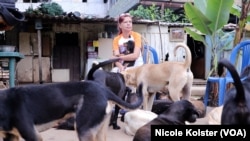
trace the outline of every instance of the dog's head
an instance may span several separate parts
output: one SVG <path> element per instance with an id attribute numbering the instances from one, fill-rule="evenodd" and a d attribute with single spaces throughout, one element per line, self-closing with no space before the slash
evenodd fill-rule
<path id="1" fill-rule="evenodd" d="M 134 41 L 130 40 L 127 42 L 123 44 L 126 46 L 127 50 L 126 54 L 129 54 L 134 52 L 134 48 L 135 44 Z"/>
<path id="2" fill-rule="evenodd" d="M 249 96 L 250 90 L 250 86 L 249 88 L 250 82 L 250 78 L 246 76 L 246 79 L 242 81 L 241 80 L 235 68 L 228 60 L 224 59 L 223 59 L 219 61 L 218 68 L 218 74 L 221 75 L 223 71 L 223 70 L 224 65 L 229 71 L 234 81 L 234 85 L 235 87 L 226 92 L 225 97 L 224 104 L 222 112 L 221 120 L 221 124 L 250 124 L 250 94 Z"/>
<path id="3" fill-rule="evenodd" d="M 136 67 L 134 67 L 129 69 L 128 69 L 124 71 L 120 72 L 123 76 L 124 79 L 127 86 L 136 86 Z"/>
<path id="4" fill-rule="evenodd" d="M 192 103 L 187 100 L 179 100 L 181 101 L 177 101 L 170 105 L 170 106 L 167 110 L 162 113 L 163 114 L 168 116 L 168 119 L 171 119 L 171 122 L 174 124 L 185 124 L 185 121 L 191 122 L 191 123 L 195 122 L 197 118 L 199 115 L 196 109 Z"/>

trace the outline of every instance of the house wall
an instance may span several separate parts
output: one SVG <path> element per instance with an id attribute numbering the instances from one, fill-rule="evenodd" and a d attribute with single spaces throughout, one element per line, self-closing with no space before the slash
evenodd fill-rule
<path id="1" fill-rule="evenodd" d="M 170 36 L 170 29 L 168 26 L 164 26 L 152 25 L 139 24 L 137 25 L 135 24 L 133 28 L 134 28 L 134 30 L 142 34 L 142 37 L 146 39 L 145 40 L 144 42 L 151 46 L 155 48 L 158 54 L 160 62 L 164 61 L 166 53 L 169 53 L 169 61 L 174 61 L 172 60 L 179 61 L 183 61 L 183 55 L 185 55 L 185 50 L 180 48 L 180 49 L 177 50 L 177 55 L 175 58 L 173 51 L 177 43 L 182 42 L 186 43 L 187 39 L 187 36 L 184 32 L 184 40 L 182 41 L 171 41 L 169 40 Z"/>
<path id="2" fill-rule="evenodd" d="M 143 38 L 145 38 L 145 43 L 155 48 L 159 56 L 159 60 L 162 61 L 165 59 L 165 55 L 168 51 L 169 55 L 169 60 L 176 60 L 180 61 L 183 60 L 183 54 L 185 54 L 185 50 L 178 50 L 177 57 L 174 57 L 173 50 L 177 42 L 173 42 L 169 41 L 169 26 L 161 26 L 159 29 L 159 26 L 155 25 L 138 24 L 134 24 L 134 30 L 142 34 Z M 51 33 L 41 33 L 46 34 L 51 37 L 51 44 L 52 48 L 55 45 L 54 40 L 54 34 L 60 32 L 77 32 L 79 35 L 79 43 L 81 53 L 79 58 L 81 63 L 80 70 L 82 76 L 85 76 L 87 63 L 88 62 L 86 54 L 87 50 L 87 42 L 100 39 L 97 34 L 105 31 L 105 24 L 98 23 L 96 24 L 89 24 L 84 23 L 80 24 L 54 24 Z M 24 54 L 27 58 L 21 60 L 17 67 L 17 76 L 20 82 L 38 82 L 38 67 L 36 62 L 37 52 L 37 33 L 27 33 L 21 32 L 19 35 L 20 40 L 19 41 L 19 51 Z M 52 59 L 51 55 L 46 57 L 42 57 L 43 62 L 42 66 L 43 70 L 42 69 L 43 75 L 43 81 L 47 82 L 51 82 L 53 68 Z M 109 45 L 112 44 L 112 38 L 108 38 L 107 40 L 103 39 L 101 40 L 105 40 Z M 112 47 L 106 47 L 105 52 L 112 52 Z M 184 40 L 181 42 L 186 42 L 186 34 Z M 110 59 L 108 58 L 99 58 L 102 59 Z"/>

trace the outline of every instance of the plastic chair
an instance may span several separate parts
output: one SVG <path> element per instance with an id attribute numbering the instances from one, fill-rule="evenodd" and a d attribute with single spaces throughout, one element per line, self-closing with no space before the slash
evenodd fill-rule
<path id="1" fill-rule="evenodd" d="M 153 47 L 146 45 L 144 45 L 143 52 L 142 53 L 143 57 L 143 61 L 145 65 L 148 61 L 148 56 L 150 56 L 152 61 L 153 61 L 154 64 L 159 64 L 159 60 L 158 55 L 156 51 Z"/>
<path id="2" fill-rule="evenodd" d="M 227 84 L 234 82 L 229 71 L 227 71 L 225 77 L 208 77 L 206 87 L 204 99 L 204 105 L 207 106 L 207 104 L 210 92 L 211 84 L 212 83 L 218 83 L 218 106 L 219 106 L 223 105 L 224 101 L 224 95 L 226 91 L 226 88 Z M 240 61 L 237 63 L 241 63 L 240 66 L 237 70 L 239 74 L 242 73 L 242 72 L 246 66 L 250 64 L 250 40 L 246 40 L 241 42 L 232 49 L 232 52 L 231 52 L 229 61 L 233 64 L 236 64 L 237 59 L 237 55 L 240 51 L 241 52 L 242 58 L 241 57 L 241 62 Z M 245 78 L 241 78 L 242 80 Z"/>

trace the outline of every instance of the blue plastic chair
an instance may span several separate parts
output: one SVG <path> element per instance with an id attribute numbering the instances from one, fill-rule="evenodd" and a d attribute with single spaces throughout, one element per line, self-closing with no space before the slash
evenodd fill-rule
<path id="1" fill-rule="evenodd" d="M 151 60 L 152 60 L 154 64 L 159 64 L 159 60 L 158 55 L 156 51 L 153 47 L 146 45 L 144 45 L 143 52 L 142 53 L 143 57 L 143 61 L 145 65 L 147 63 L 148 53 L 152 53 L 150 54 L 149 54 L 151 58 Z"/>
<path id="2" fill-rule="evenodd" d="M 227 84 L 234 82 L 229 71 L 227 71 L 225 77 L 208 77 L 206 85 L 205 95 L 204 96 L 204 103 L 206 107 L 207 105 L 207 104 L 210 92 L 211 84 L 212 83 L 218 83 L 218 106 L 219 106 L 223 105 L 224 101 L 224 95 L 226 91 L 226 88 Z M 237 60 L 237 55 L 240 51 L 242 56 L 241 62 L 241 65 L 239 69 L 237 69 L 237 70 L 240 75 L 244 69 L 244 68 L 250 64 L 250 40 L 246 40 L 241 42 L 232 49 L 232 52 L 231 52 L 229 61 L 233 64 L 235 64 Z M 240 63 L 239 61 L 238 63 Z M 244 79 L 243 77 L 242 79 Z"/>

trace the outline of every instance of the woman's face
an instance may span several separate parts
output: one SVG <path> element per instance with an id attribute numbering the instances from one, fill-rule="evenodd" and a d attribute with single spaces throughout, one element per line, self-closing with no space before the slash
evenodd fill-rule
<path id="1" fill-rule="evenodd" d="M 124 17 L 124 20 L 119 24 L 119 28 L 124 32 L 128 31 L 126 32 L 128 32 L 132 30 L 132 18 L 130 17 Z"/>

